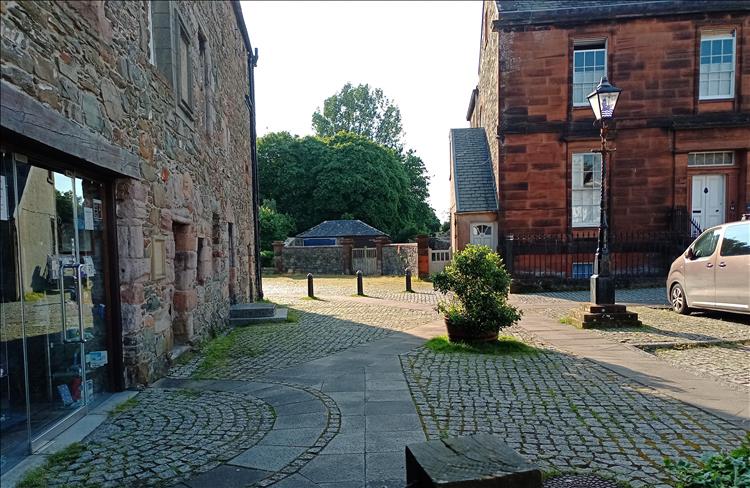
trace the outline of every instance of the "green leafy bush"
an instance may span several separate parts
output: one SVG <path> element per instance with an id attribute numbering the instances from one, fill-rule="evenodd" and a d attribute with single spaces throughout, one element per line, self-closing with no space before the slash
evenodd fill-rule
<path id="1" fill-rule="evenodd" d="M 261 258 L 261 263 L 262 267 L 273 267 L 274 265 L 274 252 L 272 251 L 265 250 L 260 252 Z"/>
<path id="2" fill-rule="evenodd" d="M 452 325 L 459 327 L 473 328 L 480 331 L 495 331 L 514 324 L 521 318 L 521 312 L 507 302 L 511 279 L 505 268 L 499 255 L 486 246 L 467 245 L 464 250 L 456 253 L 451 261 L 442 272 L 435 274 L 433 278 L 433 286 L 437 291 L 453 294 L 450 299 L 441 301 L 438 305 L 438 311 L 442 313 Z"/>
<path id="3" fill-rule="evenodd" d="M 706 456 L 696 464 L 683 460 L 674 461 L 668 458 L 665 459 L 665 466 L 674 478 L 676 488 L 750 488 L 750 433 L 748 433 L 740 447 L 729 453 L 722 453 Z"/>

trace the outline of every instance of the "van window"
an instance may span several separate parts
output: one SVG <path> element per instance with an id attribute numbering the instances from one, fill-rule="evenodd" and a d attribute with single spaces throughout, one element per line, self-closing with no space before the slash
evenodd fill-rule
<path id="1" fill-rule="evenodd" d="M 720 229 L 716 229 L 711 231 L 708 231 L 698 238 L 693 247 L 694 254 L 696 258 L 707 257 L 712 255 L 716 248 L 720 234 Z"/>
<path id="2" fill-rule="evenodd" d="M 720 252 L 721 256 L 735 256 L 750 255 L 750 223 L 745 224 L 729 226 L 725 230 L 724 237 L 722 243 Z"/>

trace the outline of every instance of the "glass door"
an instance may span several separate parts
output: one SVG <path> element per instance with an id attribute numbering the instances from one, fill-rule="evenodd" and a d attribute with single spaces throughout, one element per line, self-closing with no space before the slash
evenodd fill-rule
<path id="1" fill-rule="evenodd" d="M 12 204 L 0 217 L 0 230 L 3 252 L 14 256 L 0 256 L 0 264 L 3 268 L 2 295 L 0 314 L 0 373 L 8 376 L 8 386 L 0 396 L 3 417 L 2 446 L 16 445 L 22 436 L 25 453 L 34 450 L 87 411 L 86 407 L 102 397 L 101 392 L 109 391 L 107 305 L 108 292 L 106 276 L 107 262 L 105 191 L 102 183 L 30 164 L 16 154 L 13 161 L 3 158 L 3 175 L 6 183 L 12 181 Z M 15 424 L 14 432 L 3 424 Z M 4 385 L 0 375 L 0 389 Z"/>

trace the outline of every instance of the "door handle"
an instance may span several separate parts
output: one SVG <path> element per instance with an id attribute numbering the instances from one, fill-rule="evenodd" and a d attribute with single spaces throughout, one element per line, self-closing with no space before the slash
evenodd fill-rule
<path id="1" fill-rule="evenodd" d="M 711 263 L 707 263 L 706 266 L 706 268 L 712 268 L 714 265 Z"/>
<path id="2" fill-rule="evenodd" d="M 726 267 L 726 263 L 724 262 L 720 262 L 718 266 L 722 268 Z"/>
<path id="3" fill-rule="evenodd" d="M 61 307 L 62 329 L 62 339 L 64 343 L 86 343 L 83 334 L 83 310 L 81 305 L 82 295 L 81 270 L 82 264 L 60 264 L 59 283 L 61 295 Z M 78 309 L 78 319 L 79 339 L 68 339 L 67 331 L 66 327 L 67 321 L 65 302 L 64 273 L 66 269 L 74 269 L 77 282 L 76 293 L 76 301 Z"/>

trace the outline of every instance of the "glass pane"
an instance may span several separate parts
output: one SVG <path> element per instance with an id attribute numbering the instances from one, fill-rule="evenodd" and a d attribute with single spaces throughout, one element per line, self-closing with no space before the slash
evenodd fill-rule
<path id="1" fill-rule="evenodd" d="M 584 63 L 584 53 L 580 52 L 575 52 L 574 55 L 574 66 L 579 67 L 583 65 Z"/>
<path id="2" fill-rule="evenodd" d="M 596 52 L 596 64 L 600 66 L 604 65 L 605 52 L 604 50 L 600 50 Z"/>
<path id="3" fill-rule="evenodd" d="M 80 247 L 80 262 L 82 266 L 82 312 L 84 324 L 85 355 L 88 402 L 95 402 L 100 399 L 102 393 L 110 390 L 107 371 L 108 358 L 107 349 L 107 330 L 106 261 L 105 257 L 107 248 L 106 229 L 107 224 L 104 203 L 105 199 L 104 188 L 101 183 L 86 179 L 76 179 L 77 194 L 82 196 L 79 201 L 80 207 L 78 222 L 78 228 Z"/>
<path id="4" fill-rule="evenodd" d="M 710 41 L 701 41 L 700 51 L 700 55 L 703 56 L 710 55 Z"/>
<path id="5" fill-rule="evenodd" d="M 11 153 L 3 153 L 0 162 L 0 243 L 0 321 L 0 439 L 0 469 L 3 473 L 27 454 L 28 444 L 27 417 L 23 354 L 23 325 L 21 321 L 21 302 L 17 260 L 18 244 L 18 233 L 15 202 L 15 180 Z"/>
<path id="6" fill-rule="evenodd" d="M 727 40 L 723 40 L 723 53 L 731 55 L 733 52 L 733 40 L 731 39 L 725 39 Z"/>
<path id="7" fill-rule="evenodd" d="M 720 254 L 723 256 L 731 256 L 750 255 L 750 223 L 746 224 L 731 226 L 726 228 L 724 237 L 722 241 Z"/>
<path id="8" fill-rule="evenodd" d="M 589 51 L 585 53 L 585 62 L 586 66 L 593 66 L 595 61 L 595 53 L 591 51 Z"/>

